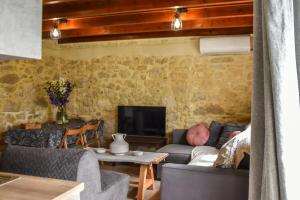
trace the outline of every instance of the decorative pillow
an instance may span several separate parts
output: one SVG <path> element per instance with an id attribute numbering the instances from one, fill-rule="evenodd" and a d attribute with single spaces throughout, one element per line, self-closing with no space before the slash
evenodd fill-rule
<path id="1" fill-rule="evenodd" d="M 244 153 L 244 157 L 239 164 L 237 168 L 240 169 L 248 169 L 249 171 L 250 165 L 250 155 L 248 153 Z"/>
<path id="2" fill-rule="evenodd" d="M 203 124 L 198 124 L 193 126 L 188 130 L 188 131 L 186 135 L 186 139 L 189 145 L 194 146 L 200 146 L 206 143 L 209 137 L 209 131 L 207 127 Z"/>
<path id="3" fill-rule="evenodd" d="M 227 168 L 233 168 L 234 166 L 234 155 L 238 142 L 237 135 L 225 143 L 220 150 L 217 158 L 213 165 L 214 167 Z"/>
<path id="4" fill-rule="evenodd" d="M 237 131 L 244 131 L 246 127 L 245 125 L 233 124 L 226 124 L 223 129 L 220 135 L 218 142 L 216 146 L 216 148 L 220 149 L 229 139 L 229 136 L 232 132 Z"/>
<path id="5" fill-rule="evenodd" d="M 237 145 L 234 161 L 235 159 L 235 168 L 239 168 L 238 167 L 240 163 L 244 158 L 245 157 L 245 153 L 249 155 L 250 155 L 250 151 L 251 137 L 251 126 L 249 126 L 245 131 L 241 133 L 242 135 L 243 136 L 239 137 L 239 141 L 238 146 Z"/>
<path id="6" fill-rule="evenodd" d="M 251 126 L 244 131 L 234 137 L 225 143 L 220 150 L 217 158 L 214 164 L 215 167 L 226 168 L 237 168 L 239 164 L 244 157 L 244 155 L 245 149 L 249 150 L 247 153 L 250 154 L 250 139 L 251 131 Z M 247 145 L 249 148 L 243 148 Z"/>
<path id="7" fill-rule="evenodd" d="M 229 134 L 229 139 L 230 139 L 241 133 L 241 131 L 235 131 Z"/>
<path id="8" fill-rule="evenodd" d="M 209 127 L 209 134 L 210 132 L 209 138 L 206 144 L 204 145 L 209 146 L 216 147 L 218 141 L 222 130 L 224 126 L 225 125 L 221 123 L 216 121 L 212 121 Z"/>

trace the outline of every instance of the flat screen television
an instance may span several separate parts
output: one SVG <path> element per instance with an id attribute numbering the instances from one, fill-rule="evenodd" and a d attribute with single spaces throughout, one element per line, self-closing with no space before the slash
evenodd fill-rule
<path id="1" fill-rule="evenodd" d="M 118 133 L 125 133 L 129 135 L 144 136 L 164 137 L 166 130 L 166 107 L 139 106 L 118 106 Z"/>

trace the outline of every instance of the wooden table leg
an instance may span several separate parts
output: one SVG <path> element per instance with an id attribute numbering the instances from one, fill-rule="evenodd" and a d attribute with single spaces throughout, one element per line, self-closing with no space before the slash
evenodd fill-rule
<path id="1" fill-rule="evenodd" d="M 140 169 L 139 180 L 138 189 L 137 200 L 143 200 L 144 198 L 144 194 L 146 189 L 148 189 L 148 188 L 153 190 L 155 186 L 154 185 L 155 181 L 154 180 L 153 168 L 152 164 L 148 165 L 140 165 Z"/>
<path id="2" fill-rule="evenodd" d="M 149 189 L 154 190 L 155 188 L 155 183 L 154 176 L 153 165 L 149 165 L 148 167 L 147 174 L 147 181 L 148 179 L 150 186 L 149 184 Z"/>

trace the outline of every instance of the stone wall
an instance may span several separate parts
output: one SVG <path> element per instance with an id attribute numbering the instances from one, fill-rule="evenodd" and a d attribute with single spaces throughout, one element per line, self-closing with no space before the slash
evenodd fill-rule
<path id="1" fill-rule="evenodd" d="M 59 57 L 57 47 L 54 43 L 45 42 L 43 52 L 44 55 L 42 60 L 2 61 L 0 63 L 0 151 L 3 147 L 4 133 L 8 128 L 20 125 L 21 123 L 30 122 L 42 122 L 52 118 L 53 114 L 53 108 L 49 105 L 47 97 L 43 89 L 47 80 L 53 80 L 59 78 Z"/>
<path id="2" fill-rule="evenodd" d="M 1 94 L 0 105 L 0 130 L 4 131 L 9 127 L 29 120 L 36 121 L 45 121 L 53 116 L 53 108 L 49 106 L 47 97 L 42 88 L 47 80 L 52 80 L 61 76 L 75 83 L 76 87 L 71 95 L 70 102 L 67 108 L 69 116 L 76 116 L 80 114 L 90 114 L 94 117 L 105 119 L 106 128 L 106 138 L 116 131 L 116 111 L 118 105 L 151 105 L 167 107 L 167 132 L 170 133 L 175 128 L 187 128 L 196 123 L 201 122 L 209 123 L 212 119 L 227 122 L 250 122 L 252 54 L 232 55 L 220 55 L 200 56 L 198 49 L 198 38 L 176 38 L 174 39 L 162 39 L 104 42 L 60 45 L 56 45 L 48 41 L 44 41 L 44 55 L 42 61 L 13 61 L 0 64 L 0 90 Z"/>

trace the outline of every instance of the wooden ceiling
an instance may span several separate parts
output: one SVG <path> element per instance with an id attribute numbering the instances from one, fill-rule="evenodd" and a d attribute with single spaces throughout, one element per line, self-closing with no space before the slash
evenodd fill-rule
<path id="1" fill-rule="evenodd" d="M 62 37 L 58 43 L 65 43 L 112 40 L 146 38 L 193 36 L 225 35 L 240 34 L 251 34 L 253 31 L 253 0 L 44 0 L 43 9 L 43 39 L 49 38 L 49 32 L 53 25 L 53 20 L 59 18 L 68 18 L 68 24 L 60 24 L 59 27 L 62 31 Z M 188 8 L 188 12 L 181 14 L 183 25 L 183 30 L 175 31 L 171 31 L 171 22 L 175 13 L 176 6 Z"/>

